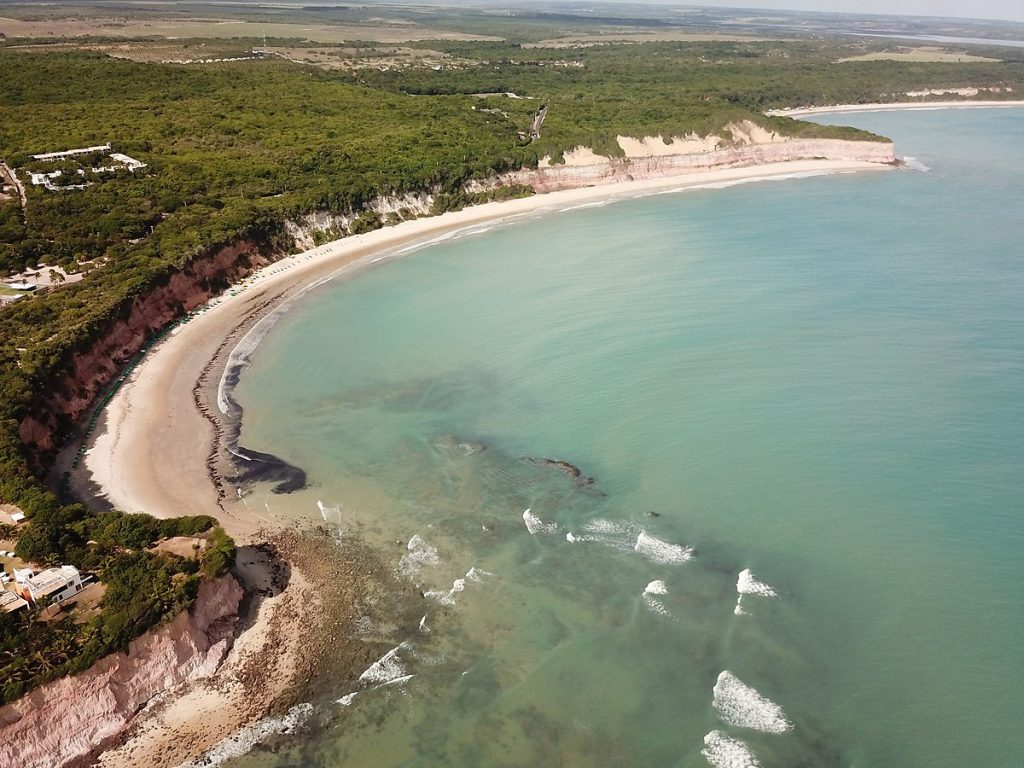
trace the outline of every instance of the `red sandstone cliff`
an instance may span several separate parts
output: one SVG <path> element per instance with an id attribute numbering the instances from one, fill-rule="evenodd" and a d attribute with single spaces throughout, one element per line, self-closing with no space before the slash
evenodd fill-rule
<path id="1" fill-rule="evenodd" d="M 60 679 L 35 690 L 13 703 L 0 708 L 0 765 L 21 768 L 59 768 L 117 736 L 133 716 L 156 695 L 185 681 L 211 676 L 218 667 L 231 647 L 243 590 L 233 576 L 226 575 L 202 584 L 193 607 L 170 622 L 132 641 L 127 652 L 107 656 L 79 675 Z"/>
<path id="2" fill-rule="evenodd" d="M 128 308 L 109 320 L 91 347 L 75 354 L 64 374 L 20 423 L 19 434 L 31 457 L 36 471 L 41 471 L 54 451 L 66 436 L 65 432 L 86 413 L 101 390 L 115 380 L 124 364 L 140 351 L 152 334 L 205 303 L 212 297 L 272 259 L 252 241 L 243 240 L 220 249 L 207 257 L 199 257 L 147 293 L 134 299 Z"/>

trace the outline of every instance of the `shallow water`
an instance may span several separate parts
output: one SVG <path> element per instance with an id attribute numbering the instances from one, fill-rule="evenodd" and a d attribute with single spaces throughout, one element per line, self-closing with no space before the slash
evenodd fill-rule
<path id="1" fill-rule="evenodd" d="M 1024 536 L 1024 216 L 1024 109 L 833 115 L 816 119 L 865 127 L 893 137 L 915 170 L 780 181 L 651 197 L 544 216 L 437 245 L 315 292 L 285 315 L 257 352 L 236 393 L 247 412 L 242 441 L 306 469 L 312 487 L 284 498 L 257 487 L 247 501 L 289 516 L 320 520 L 380 543 L 400 574 L 426 590 L 423 625 L 358 685 L 314 706 L 299 732 L 228 763 L 232 766 L 575 766 L 670 765 L 858 766 L 1015 765 L 1023 753 L 1024 608 L 1018 559 Z M 568 461 L 583 473 L 577 478 L 542 459 Z"/>

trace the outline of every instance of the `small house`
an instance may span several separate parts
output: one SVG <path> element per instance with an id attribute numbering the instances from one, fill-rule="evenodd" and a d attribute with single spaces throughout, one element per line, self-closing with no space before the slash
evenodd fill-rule
<path id="1" fill-rule="evenodd" d="M 55 568 L 50 568 L 32 576 L 25 580 L 21 594 L 35 604 L 45 601 L 52 603 L 59 603 L 79 593 L 84 588 L 81 576 L 77 568 L 65 565 Z"/>

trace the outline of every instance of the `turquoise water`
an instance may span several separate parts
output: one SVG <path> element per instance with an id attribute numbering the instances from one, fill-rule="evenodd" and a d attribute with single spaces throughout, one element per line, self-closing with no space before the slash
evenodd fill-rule
<path id="1" fill-rule="evenodd" d="M 689 766 L 723 765 L 806 766 L 1017 766 L 1024 760 L 1024 593 L 1019 560 L 1024 534 L 1024 109 L 838 115 L 828 119 L 891 135 L 917 170 L 784 180 L 658 196 L 550 214 L 435 245 L 315 292 L 289 312 L 260 347 L 237 392 L 247 411 L 242 443 L 306 468 L 312 487 L 286 498 L 255 489 L 249 501 L 298 518 L 320 519 L 378 542 L 399 573 L 425 590 L 423 625 L 361 684 L 320 702 L 300 732 L 230 764 L 240 766 Z M 746 594 L 737 615 L 737 578 L 745 568 L 769 595 Z M 595 482 L 579 482 L 544 458 L 572 462 Z"/>

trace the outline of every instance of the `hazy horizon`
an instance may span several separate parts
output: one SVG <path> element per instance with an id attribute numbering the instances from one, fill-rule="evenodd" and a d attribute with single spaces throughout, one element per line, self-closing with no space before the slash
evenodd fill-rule
<path id="1" fill-rule="evenodd" d="M 687 5 L 741 9 L 826 12 L 874 15 L 933 17 L 945 17 L 1017 22 L 1024 22 L 1024 4 L 1018 0 L 918 0 L 701 0 Z M 669 0 L 664 4 L 676 4 Z"/>

